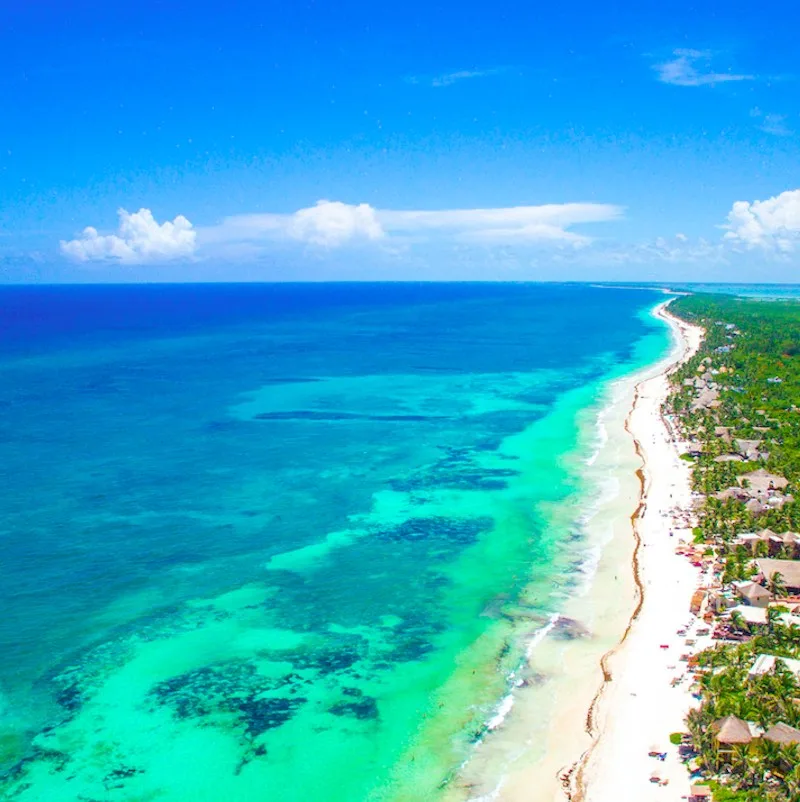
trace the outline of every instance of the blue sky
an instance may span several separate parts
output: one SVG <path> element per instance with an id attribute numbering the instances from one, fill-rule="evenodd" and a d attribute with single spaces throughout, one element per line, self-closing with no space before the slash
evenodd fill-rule
<path id="1" fill-rule="evenodd" d="M 401 5 L 361 1 L 187 3 L 6 0 L 0 11 L 0 267 L 5 281 L 320 279 L 603 279 L 795 281 L 800 274 L 800 70 L 795 50 L 800 8 L 784 0 L 759 8 L 745 2 L 574 2 L 561 8 L 533 2 L 406 2 Z"/>

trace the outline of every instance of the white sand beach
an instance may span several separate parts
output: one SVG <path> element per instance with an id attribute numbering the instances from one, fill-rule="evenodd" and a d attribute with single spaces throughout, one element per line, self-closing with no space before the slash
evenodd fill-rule
<path id="1" fill-rule="evenodd" d="M 640 383 L 627 426 L 644 461 L 644 495 L 635 526 L 639 537 L 638 572 L 643 593 L 641 609 L 621 647 L 608 657 L 607 666 L 612 681 L 605 683 L 595 709 L 595 741 L 581 766 L 574 798 L 589 802 L 677 800 L 688 795 L 690 783 L 685 766 L 679 761 L 677 747 L 670 744 L 668 734 L 685 730 L 684 719 L 693 702 L 685 657 L 711 643 L 709 637 L 697 637 L 699 622 L 689 612 L 691 597 L 701 581 L 701 569 L 692 566 L 687 557 L 675 553 L 680 540 L 691 541 L 690 521 L 691 499 L 689 464 L 679 458 L 681 446 L 673 440 L 660 412 L 669 389 L 667 376 L 663 373 Z M 699 347 L 703 330 L 683 323 L 662 310 L 661 314 L 680 332 L 686 360 Z M 648 756 L 650 752 L 666 753 L 666 759 Z"/>
<path id="2" fill-rule="evenodd" d="M 687 670 L 680 656 L 704 647 L 702 638 L 691 647 L 676 633 L 690 623 L 690 598 L 700 582 L 699 570 L 675 550 L 681 541 L 692 540 L 685 518 L 690 507 L 689 463 L 679 459 L 680 445 L 673 442 L 660 410 L 668 391 L 668 373 L 697 350 L 703 330 L 686 325 L 666 312 L 667 301 L 654 312 L 672 326 L 677 344 L 666 359 L 637 376 L 619 383 L 604 423 L 608 438 L 593 469 L 618 484 L 617 489 L 585 525 L 589 542 L 603 545 L 600 559 L 588 591 L 568 602 L 562 613 L 586 626 L 591 636 L 566 643 L 546 638 L 531 655 L 531 669 L 547 679 L 543 685 L 518 692 L 514 710 L 469 763 L 461 778 L 473 801 L 538 802 L 677 799 L 689 792 L 688 776 L 667 736 L 683 729 L 683 719 L 692 701 L 687 678 L 673 686 L 672 681 Z M 649 751 L 667 752 L 665 761 L 647 756 Z M 650 782 L 653 775 L 669 784 Z"/>

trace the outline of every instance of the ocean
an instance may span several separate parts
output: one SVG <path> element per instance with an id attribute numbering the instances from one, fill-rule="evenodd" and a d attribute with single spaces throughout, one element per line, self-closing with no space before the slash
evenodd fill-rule
<path id="1" fill-rule="evenodd" d="M 773 284 L 765 283 L 761 284 L 751 283 L 747 284 L 737 283 L 688 283 L 686 284 L 669 284 L 670 289 L 680 292 L 733 295 L 742 298 L 748 298 L 782 300 L 800 299 L 800 284 Z"/>
<path id="2" fill-rule="evenodd" d="M 3 491 L 0 501 L 0 761 L 2 798 L 23 802 L 184 800 L 308 802 L 435 800 L 455 784 L 459 768 L 502 721 L 510 687 L 525 680 L 525 651 L 552 633 L 559 608 L 589 579 L 593 555 L 582 526 L 604 488 L 588 468 L 602 436 L 596 424 L 615 381 L 663 358 L 670 346 L 668 329 L 650 314 L 662 292 L 563 284 L 254 284 L 0 287 L 0 384 Z"/>

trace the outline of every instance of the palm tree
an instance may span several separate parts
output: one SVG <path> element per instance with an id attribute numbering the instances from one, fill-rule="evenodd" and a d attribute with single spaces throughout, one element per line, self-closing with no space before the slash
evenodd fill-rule
<path id="1" fill-rule="evenodd" d="M 798 680 L 794 673 L 783 662 L 777 661 L 774 667 L 772 674 L 776 692 L 782 699 L 787 700 L 797 695 L 798 691 Z"/>
<path id="2" fill-rule="evenodd" d="M 744 755 L 742 778 L 741 785 L 746 788 L 756 788 L 760 786 L 763 780 L 764 770 L 764 765 L 760 755 L 756 752 L 752 750 L 748 750 Z"/>
<path id="3" fill-rule="evenodd" d="M 749 632 L 749 627 L 741 613 L 737 611 L 733 611 L 730 615 L 730 621 L 731 627 L 735 629 L 738 632 Z"/>
<path id="4" fill-rule="evenodd" d="M 784 781 L 787 798 L 792 799 L 800 799 L 800 766 L 794 768 L 784 779 Z"/>
<path id="5" fill-rule="evenodd" d="M 743 779 L 747 775 L 750 764 L 750 752 L 747 744 L 734 744 L 730 758 L 730 764 L 732 773 Z"/>
<path id="6" fill-rule="evenodd" d="M 787 785 L 787 789 L 790 793 L 790 799 L 800 798 L 800 759 L 800 750 L 796 744 L 780 746 L 779 760 L 788 772 L 784 778 Z M 792 794 L 791 787 L 793 782 L 795 787 Z"/>
<path id="7" fill-rule="evenodd" d="M 780 617 L 782 613 L 776 607 L 769 607 L 767 610 L 767 627 L 769 633 L 775 634 L 776 628 L 780 629 L 779 624 Z M 780 637 L 776 637 L 776 640 L 781 641 Z"/>
<path id="8" fill-rule="evenodd" d="M 777 597 L 784 597 L 788 595 L 785 583 L 782 575 L 778 570 L 772 574 L 768 584 L 770 592 Z"/>

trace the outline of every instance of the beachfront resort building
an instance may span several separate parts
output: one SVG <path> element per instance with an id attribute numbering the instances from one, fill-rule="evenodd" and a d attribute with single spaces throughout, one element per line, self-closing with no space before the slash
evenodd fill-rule
<path id="1" fill-rule="evenodd" d="M 784 489 L 788 485 L 788 481 L 784 477 L 770 473 L 764 469 L 759 469 L 736 477 L 740 486 L 748 488 L 759 496 L 763 496 L 767 495 L 772 491 Z"/>
<path id="2" fill-rule="evenodd" d="M 728 757 L 732 756 L 737 746 L 749 746 L 753 740 L 761 735 L 763 731 L 754 723 L 748 722 L 733 715 L 729 715 L 712 723 L 710 729 L 713 736 L 714 747 L 719 760 L 723 761 Z"/>
<path id="3" fill-rule="evenodd" d="M 738 619 L 749 628 L 753 629 L 766 626 L 768 622 L 767 608 L 763 607 L 756 607 L 748 605 L 740 605 L 734 607 L 729 610 L 729 615 L 732 621 Z"/>
<path id="4" fill-rule="evenodd" d="M 755 561 L 758 573 L 758 577 L 768 587 L 777 581 L 781 582 L 786 595 L 795 595 L 800 594 L 800 561 L 781 559 L 759 559 Z"/>
<path id="5" fill-rule="evenodd" d="M 737 476 L 737 484 L 729 487 L 714 494 L 715 498 L 722 501 L 731 499 L 744 502 L 747 510 L 753 514 L 757 515 L 772 509 L 780 508 L 786 503 L 794 500 L 792 495 L 781 492 L 787 487 L 788 482 L 785 478 L 762 469 Z"/>
<path id="6" fill-rule="evenodd" d="M 731 583 L 738 599 L 745 605 L 760 608 L 766 608 L 773 596 L 768 589 L 755 582 L 744 580 Z"/>
<path id="7" fill-rule="evenodd" d="M 783 745 L 796 745 L 800 744 L 800 730 L 788 725 L 783 722 L 780 722 L 771 726 L 763 736 L 764 740 Z"/>
<path id="8" fill-rule="evenodd" d="M 749 751 L 754 744 L 767 742 L 783 746 L 793 746 L 800 745 L 800 731 L 784 722 L 778 722 L 765 729 L 754 722 L 743 720 L 733 714 L 712 723 L 709 729 L 712 736 L 717 765 L 721 767 L 731 762 L 738 751 L 745 750 Z M 791 770 L 791 763 L 782 767 L 786 770 Z"/>
<path id="9" fill-rule="evenodd" d="M 793 673 L 800 680 L 800 660 L 783 657 L 767 654 L 758 654 L 748 673 L 748 678 L 751 679 L 772 672 L 778 663 Z"/>
<path id="10" fill-rule="evenodd" d="M 737 536 L 733 541 L 733 545 L 743 545 L 749 548 L 753 556 L 787 557 L 795 560 L 800 554 L 800 534 L 788 531 L 780 534 L 767 528 L 755 533 L 744 533 Z"/>

